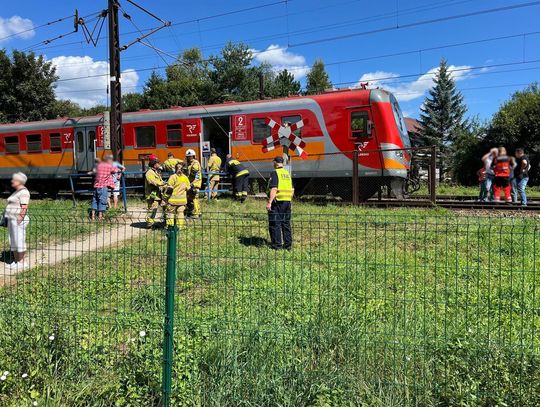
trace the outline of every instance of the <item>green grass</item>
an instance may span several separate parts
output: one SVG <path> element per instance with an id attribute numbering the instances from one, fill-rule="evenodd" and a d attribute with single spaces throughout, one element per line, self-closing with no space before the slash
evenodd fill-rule
<path id="1" fill-rule="evenodd" d="M 264 202 L 251 200 L 244 206 L 224 199 L 205 206 L 205 218 L 179 233 L 176 289 L 173 405 L 394 406 L 410 405 L 537 406 L 540 400 L 539 312 L 540 282 L 535 254 L 540 243 L 540 225 L 536 217 L 468 217 L 441 209 L 399 209 L 391 210 L 294 204 L 295 251 L 275 253 L 266 246 L 267 229 Z M 29 405 L 35 399 L 40 405 L 83 406 L 146 406 L 160 403 L 162 321 L 165 268 L 165 235 L 163 231 L 148 232 L 122 246 L 68 260 L 60 265 L 30 270 L 18 276 L 16 284 L 0 290 L 0 341 L 0 370 L 10 370 L 7 380 L 0 381 L 0 405 L 12 406 Z"/>
<path id="2" fill-rule="evenodd" d="M 471 187 L 459 185 L 439 184 L 437 187 L 437 195 L 465 196 L 470 196 L 477 197 L 479 193 L 479 187 Z M 540 186 L 531 186 L 527 188 L 527 195 L 530 197 L 540 197 Z M 429 193 L 428 190 L 427 182 L 422 184 L 420 190 L 413 195 L 426 195 Z"/>

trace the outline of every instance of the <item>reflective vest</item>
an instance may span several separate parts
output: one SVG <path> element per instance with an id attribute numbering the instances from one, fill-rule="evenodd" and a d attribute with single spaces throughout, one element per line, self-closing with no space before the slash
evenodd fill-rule
<path id="1" fill-rule="evenodd" d="M 153 169 L 149 168 L 145 174 L 145 195 L 146 199 L 161 200 L 160 187 L 165 185 L 162 179 L 160 174 Z"/>
<path id="2" fill-rule="evenodd" d="M 278 178 L 277 194 L 275 200 L 278 201 L 291 201 L 293 196 L 294 189 L 293 188 L 292 178 L 287 170 L 283 168 L 279 168 L 275 170 Z"/>
<path id="3" fill-rule="evenodd" d="M 496 177 L 510 177 L 511 170 L 510 167 L 510 158 L 507 156 L 499 156 L 496 160 L 494 168 L 494 172 Z"/>
<path id="4" fill-rule="evenodd" d="M 195 188 L 201 188 L 202 184 L 202 178 L 201 167 L 200 163 L 196 160 L 194 160 L 188 165 L 187 170 L 187 175 L 189 179 L 191 186 Z"/>
<path id="5" fill-rule="evenodd" d="M 249 172 L 241 162 L 235 159 L 230 159 L 227 163 L 227 169 L 230 175 L 236 177 L 237 177 L 245 175 L 249 175 Z"/>
<path id="6" fill-rule="evenodd" d="M 173 157 L 174 158 L 170 158 L 164 161 L 163 165 L 165 170 L 169 172 L 175 172 L 175 167 L 179 162 L 180 164 L 181 160 Z"/>
<path id="7" fill-rule="evenodd" d="M 187 192 L 190 186 L 190 182 L 187 176 L 184 175 L 172 174 L 167 183 L 169 189 L 173 189 L 167 202 L 171 205 L 181 206 L 187 204 Z"/>
<path id="8" fill-rule="evenodd" d="M 208 161 L 208 171 L 211 172 L 220 172 L 222 161 L 220 157 L 216 154 L 212 154 Z M 220 176 L 216 174 L 213 174 L 209 176 L 210 179 L 215 180 L 219 180 Z"/>

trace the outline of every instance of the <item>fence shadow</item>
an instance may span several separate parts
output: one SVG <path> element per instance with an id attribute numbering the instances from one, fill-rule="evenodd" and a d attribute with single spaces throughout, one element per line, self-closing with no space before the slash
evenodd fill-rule
<path id="1" fill-rule="evenodd" d="M 265 238 L 258 236 L 240 236 L 238 240 L 241 245 L 249 247 L 251 246 L 256 247 L 261 247 L 268 246 L 269 242 Z"/>

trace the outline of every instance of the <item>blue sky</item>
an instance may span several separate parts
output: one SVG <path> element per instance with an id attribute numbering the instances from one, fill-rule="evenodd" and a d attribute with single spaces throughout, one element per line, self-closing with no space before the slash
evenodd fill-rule
<path id="1" fill-rule="evenodd" d="M 226 41 L 243 41 L 256 51 L 256 62 L 266 61 L 279 68 L 290 68 L 303 83 L 307 71 L 315 59 L 323 58 L 335 87 L 351 87 L 361 82 L 368 82 L 370 86 L 381 86 L 395 92 L 406 115 L 416 118 L 440 58 L 447 58 L 453 70 L 453 74 L 469 108 L 469 115 L 488 119 L 513 92 L 538 79 L 540 71 L 540 3 L 529 0 L 380 0 L 376 2 L 361 0 L 312 1 L 300 0 L 208 1 L 185 2 L 176 0 L 138 0 L 140 4 L 174 24 L 151 37 L 152 44 L 172 55 L 192 46 L 200 46 L 206 56 L 217 54 Z M 44 45 L 39 43 L 72 30 L 72 20 L 67 20 L 49 27 L 37 28 L 40 24 L 72 14 L 75 8 L 84 16 L 106 7 L 106 0 L 84 1 L 57 1 L 27 0 L 20 2 L 5 2 L 0 13 L 0 46 L 7 48 L 30 49 L 43 54 L 56 65 L 61 79 L 85 77 L 81 79 L 58 82 L 57 96 L 89 106 L 106 100 L 107 76 L 108 67 L 106 39 L 102 38 L 97 48 L 86 44 L 81 32 Z M 164 64 L 172 62 L 172 58 L 141 45 L 136 45 L 122 53 L 123 84 L 125 92 L 142 90 L 142 86 L 153 68 L 162 72 Z M 140 30 L 155 27 L 158 23 L 123 0 L 121 4 Z M 132 23 L 121 17 L 122 45 L 139 36 Z M 461 15 L 497 8 L 529 4 L 529 6 L 456 18 Z M 258 6 L 262 7 L 219 17 L 207 18 L 219 14 Z M 500 37 L 510 38 L 477 42 Z"/>

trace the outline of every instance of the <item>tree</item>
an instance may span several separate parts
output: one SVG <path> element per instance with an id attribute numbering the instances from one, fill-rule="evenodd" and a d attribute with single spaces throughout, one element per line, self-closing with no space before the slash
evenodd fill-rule
<path id="1" fill-rule="evenodd" d="M 533 83 L 523 90 L 515 92 L 512 96 L 510 100 L 503 104 L 494 116 L 486 138 L 486 143 L 485 148 L 503 145 L 512 153 L 517 147 L 523 147 L 526 151 L 530 158 L 532 168 L 530 172 L 531 182 L 536 184 L 540 182 L 540 89 L 538 83 Z"/>
<path id="2" fill-rule="evenodd" d="M 484 149 L 484 140 L 486 136 L 487 124 L 482 122 L 476 117 L 469 121 L 467 126 L 460 127 L 455 129 L 453 142 L 450 148 L 452 178 L 460 184 L 465 185 L 473 185 L 477 184 L 477 177 L 476 173 L 482 166 L 481 158 L 485 152 Z"/>
<path id="3" fill-rule="evenodd" d="M 143 89 L 143 93 L 142 104 L 143 108 L 152 109 L 164 109 L 169 107 L 172 105 L 169 101 L 169 97 L 167 89 L 167 84 L 165 80 L 159 74 L 154 71 L 150 76 L 146 82 Z"/>
<path id="4" fill-rule="evenodd" d="M 306 94 L 311 95 L 323 93 L 327 90 L 332 88 L 332 84 L 326 71 L 324 63 L 321 59 L 317 59 L 314 63 L 310 71 L 307 75 L 306 80 Z"/>
<path id="5" fill-rule="evenodd" d="M 54 117 L 78 117 L 82 115 L 82 110 L 80 106 L 76 103 L 69 100 L 55 100 L 52 106 L 51 110 Z"/>
<path id="6" fill-rule="evenodd" d="M 272 97 L 285 97 L 291 95 L 295 95 L 299 94 L 301 87 L 300 82 L 295 80 L 294 75 L 284 68 L 274 79 L 273 84 L 273 88 Z"/>
<path id="7" fill-rule="evenodd" d="M 142 94 L 138 93 L 127 93 L 122 96 L 122 108 L 124 112 L 132 112 L 137 111 L 143 108 L 143 100 L 144 98 Z"/>
<path id="8" fill-rule="evenodd" d="M 10 58 L 5 50 L 0 50 L 0 120 L 5 122 L 26 121 L 33 121 L 54 118 L 56 105 L 54 89 L 54 84 L 58 78 L 55 73 L 55 69 L 51 62 L 46 62 L 43 56 L 36 57 L 34 53 L 27 53 L 14 50 Z"/>
<path id="9" fill-rule="evenodd" d="M 419 142 L 424 145 L 436 145 L 440 150 L 444 151 L 446 146 L 454 140 L 454 133 L 456 129 L 461 129 L 465 125 L 464 116 L 467 110 L 463 100 L 462 94 L 457 90 L 446 60 L 442 58 L 435 79 L 435 85 L 429 92 L 421 108 L 420 120 L 419 121 L 421 125 Z"/>

